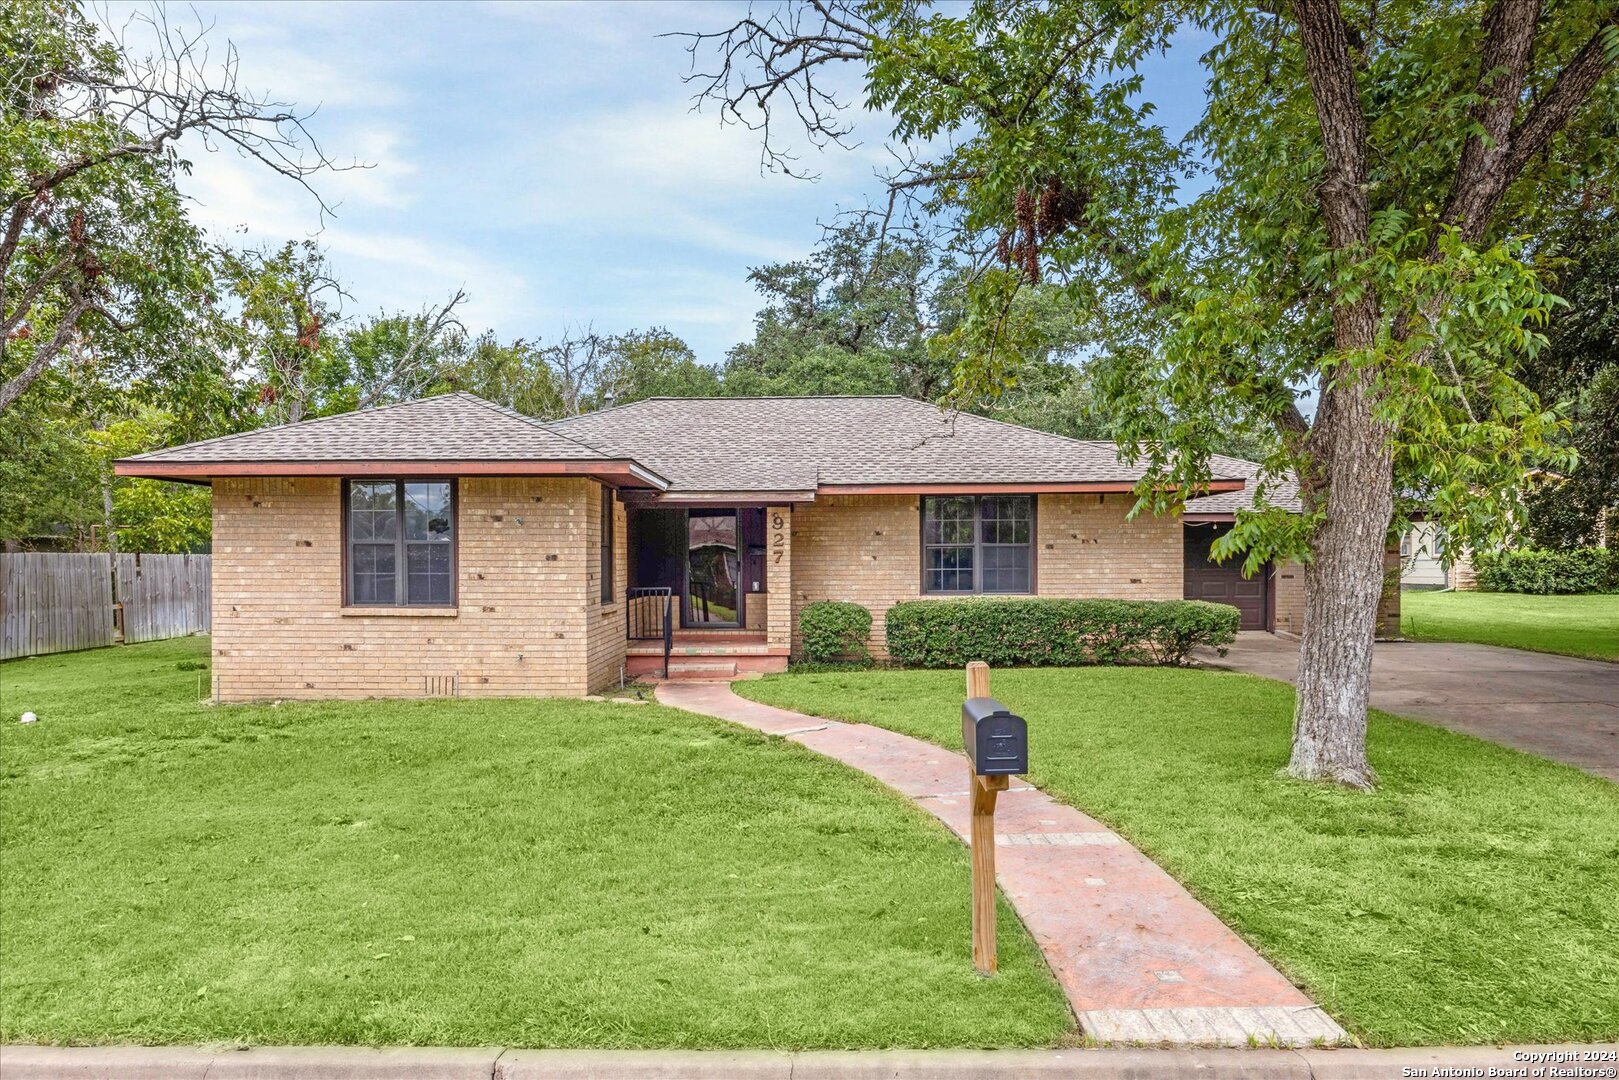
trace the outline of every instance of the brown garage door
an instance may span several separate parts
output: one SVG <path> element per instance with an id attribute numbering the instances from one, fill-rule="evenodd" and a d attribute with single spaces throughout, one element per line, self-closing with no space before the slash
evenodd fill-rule
<path id="1" fill-rule="evenodd" d="M 1184 528 L 1184 598 L 1228 604 L 1237 607 L 1241 613 L 1241 628 L 1245 630 L 1268 630 L 1268 573 L 1262 571 L 1245 578 L 1241 570 L 1242 558 L 1235 556 L 1222 563 L 1215 563 L 1209 557 L 1211 544 L 1231 529 L 1229 524 L 1207 525 L 1187 524 Z"/>

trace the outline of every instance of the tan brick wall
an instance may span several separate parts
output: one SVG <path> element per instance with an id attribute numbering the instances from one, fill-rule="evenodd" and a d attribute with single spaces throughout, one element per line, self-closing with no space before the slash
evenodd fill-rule
<path id="1" fill-rule="evenodd" d="M 766 622 L 767 640 L 770 645 L 779 647 L 792 645 L 796 623 L 794 601 L 793 560 L 793 509 L 786 505 L 767 507 L 765 512 L 766 580 L 768 586 Z"/>
<path id="2" fill-rule="evenodd" d="M 1294 560 L 1289 560 L 1276 567 L 1272 580 L 1272 601 L 1275 618 L 1275 628 L 1277 632 L 1301 636 L 1303 630 L 1305 587 L 1305 570 L 1302 564 Z"/>
<path id="3" fill-rule="evenodd" d="M 920 590 L 920 539 L 919 506 L 917 496 L 853 495 L 819 497 L 814 503 L 795 506 L 792 515 L 792 647 L 795 654 L 800 651 L 799 616 L 805 604 L 823 600 L 855 601 L 871 610 L 874 619 L 870 647 L 875 655 L 884 656 L 884 613 L 894 603 L 918 597 Z"/>
<path id="4" fill-rule="evenodd" d="M 1378 607 L 1376 638 L 1383 640 L 1397 640 L 1401 639 L 1400 576 L 1402 563 L 1399 551 L 1399 543 L 1397 537 L 1385 549 L 1383 586 Z"/>
<path id="5" fill-rule="evenodd" d="M 1290 560 L 1280 565 L 1272 580 L 1272 602 L 1275 615 L 1276 632 L 1297 636 L 1303 634 L 1305 605 L 1305 568 L 1300 562 Z M 1397 541 L 1386 550 L 1384 566 L 1384 585 L 1378 608 L 1376 635 L 1379 640 L 1398 639 L 1400 635 L 1400 594 L 1399 579 L 1401 563 Z"/>
<path id="6" fill-rule="evenodd" d="M 214 488 L 213 632 L 214 672 L 219 697 L 228 701 L 288 698 L 418 697 L 429 692 L 429 680 L 456 681 L 461 696 L 566 695 L 585 693 L 622 654 L 622 642 L 609 646 L 604 625 L 618 623 L 602 613 L 595 576 L 600 490 L 594 481 L 569 478 L 462 478 L 458 494 L 458 605 L 453 615 L 344 613 L 343 602 L 339 481 L 331 478 L 253 478 L 216 481 Z"/>
<path id="7" fill-rule="evenodd" d="M 843 600 L 862 604 L 873 612 L 873 629 L 869 646 L 877 657 L 883 655 L 886 610 L 895 603 L 921 597 L 920 505 L 918 496 L 823 496 L 814 503 L 795 506 L 791 519 L 793 649 L 801 648 L 796 622 L 804 605 L 820 600 Z M 1134 498 L 1128 495 L 1043 495 L 1038 498 L 1036 540 L 1036 587 L 1040 596 L 1080 598 L 1180 599 L 1183 591 L 1182 532 L 1180 518 L 1145 515 L 1125 520 Z"/>
<path id="8" fill-rule="evenodd" d="M 625 592 L 628 586 L 627 512 L 623 504 L 615 497 L 613 504 L 614 519 L 613 600 L 607 604 L 600 603 L 600 579 L 599 554 L 601 519 L 600 488 L 593 486 L 587 515 L 591 549 L 588 567 L 589 595 L 591 604 L 587 618 L 589 638 L 589 687 L 594 690 L 617 684 L 626 655 Z"/>
<path id="9" fill-rule="evenodd" d="M 1037 512 L 1038 591 L 1041 596 L 1163 600 L 1184 598 L 1183 524 L 1178 515 L 1153 516 L 1149 513 L 1126 519 L 1136 497 L 1126 494 L 1094 495 L 1040 495 Z"/>

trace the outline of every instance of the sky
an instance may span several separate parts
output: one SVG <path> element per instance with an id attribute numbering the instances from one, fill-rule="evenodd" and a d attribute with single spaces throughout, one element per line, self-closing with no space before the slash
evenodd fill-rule
<path id="1" fill-rule="evenodd" d="M 606 333 L 663 325 L 689 343 L 704 363 L 720 363 L 731 345 L 750 338 L 760 299 L 746 277 L 752 267 L 805 256 L 840 210 L 866 207 L 883 193 L 877 172 L 891 161 L 882 117 L 858 116 L 854 149 L 799 147 L 816 183 L 760 172 L 758 133 L 721 125 L 715 111 L 693 112 L 684 43 L 659 34 L 727 26 L 746 6 L 717 2 L 606 3 L 314 4 L 239 2 L 170 6 L 170 20 L 201 19 L 218 57 L 227 39 L 238 50 L 242 85 L 316 112 L 308 127 L 331 158 L 370 167 L 320 175 L 313 182 L 334 211 L 327 217 L 307 191 L 231 151 L 209 152 L 192 140 L 182 148 L 194 169 L 181 183 L 197 221 L 217 235 L 247 246 L 313 237 L 351 293 L 345 315 L 420 309 L 466 289 L 462 318 L 470 330 L 494 329 L 501 338 L 551 339 L 578 325 Z M 1167 128 L 1179 135 L 1201 111 L 1203 81 L 1187 46 L 1147 70 L 1148 89 Z M 102 8 L 102 18 L 117 25 L 132 8 Z"/>

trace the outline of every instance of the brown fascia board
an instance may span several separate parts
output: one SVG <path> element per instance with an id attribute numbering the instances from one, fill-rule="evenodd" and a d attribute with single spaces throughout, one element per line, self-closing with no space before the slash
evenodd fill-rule
<path id="1" fill-rule="evenodd" d="M 298 476 L 345 477 L 386 476 L 585 476 L 622 486 L 665 488 L 668 481 L 630 460 L 566 461 L 487 460 L 396 460 L 169 462 L 160 460 L 124 459 L 113 462 L 115 475 L 203 484 L 220 477 L 294 477 Z"/>
<path id="2" fill-rule="evenodd" d="M 1037 494 L 1044 493 L 1134 493 L 1138 482 L 1126 481 L 1091 481 L 1085 482 L 1007 483 L 859 484 L 822 484 L 817 489 L 818 494 L 836 495 L 849 494 L 952 494 L 985 493 Z M 1242 491 L 1246 482 L 1239 480 L 1211 480 L 1199 494 L 1209 494 Z"/>
<path id="3" fill-rule="evenodd" d="M 661 491 L 644 490 L 626 492 L 626 501 L 649 506 L 696 506 L 715 505 L 720 506 L 753 505 L 762 506 L 795 503 L 809 503 L 814 501 L 817 492 L 810 490 L 786 490 L 766 491 L 752 490 L 730 491 Z"/>

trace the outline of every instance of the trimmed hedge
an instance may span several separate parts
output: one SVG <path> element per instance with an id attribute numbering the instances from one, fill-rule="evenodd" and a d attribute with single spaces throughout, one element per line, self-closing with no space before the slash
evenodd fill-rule
<path id="1" fill-rule="evenodd" d="M 1198 601 L 1156 601 L 975 598 L 902 602 L 889 609 L 886 618 L 886 646 L 895 663 L 923 667 L 958 667 L 976 659 L 994 666 L 1066 666 L 1123 663 L 1181 665 L 1195 646 L 1206 645 L 1220 649 L 1234 641 L 1241 615 L 1235 607 Z"/>
<path id="2" fill-rule="evenodd" d="M 1619 593 L 1619 551 L 1592 547 L 1566 550 L 1512 549 L 1478 554 L 1474 561 L 1477 585 L 1481 591 L 1544 594 Z"/>
<path id="3" fill-rule="evenodd" d="M 799 628 L 805 657 L 812 662 L 826 662 L 848 657 L 866 660 L 871 657 L 865 643 L 870 633 L 873 619 L 869 610 L 852 602 L 820 601 L 806 605 L 800 613 Z"/>

